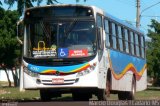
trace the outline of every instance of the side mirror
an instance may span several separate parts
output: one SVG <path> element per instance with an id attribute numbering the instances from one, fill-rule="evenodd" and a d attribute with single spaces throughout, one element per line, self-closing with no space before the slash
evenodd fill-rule
<path id="1" fill-rule="evenodd" d="M 102 29 L 103 28 L 99 27 L 97 29 L 98 34 L 97 32 L 98 37 L 97 35 L 98 39 L 98 45 L 99 49 L 103 49 L 103 36 Z"/>
<path id="2" fill-rule="evenodd" d="M 19 20 L 17 23 L 17 39 L 20 44 L 23 45 L 23 39 L 22 41 L 24 34 L 24 29 L 23 20 Z"/>

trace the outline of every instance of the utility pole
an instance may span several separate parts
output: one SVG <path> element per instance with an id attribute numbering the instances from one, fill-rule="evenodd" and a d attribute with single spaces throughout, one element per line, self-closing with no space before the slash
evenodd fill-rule
<path id="1" fill-rule="evenodd" d="M 136 20 L 136 27 L 139 28 L 140 26 L 140 21 L 142 14 L 142 13 L 151 8 L 159 4 L 160 4 L 160 1 L 144 9 L 140 12 L 140 0 L 136 0 L 137 13 Z"/>
<path id="2" fill-rule="evenodd" d="M 140 0 L 136 0 L 137 13 L 136 14 L 136 27 L 139 28 L 140 26 Z"/>

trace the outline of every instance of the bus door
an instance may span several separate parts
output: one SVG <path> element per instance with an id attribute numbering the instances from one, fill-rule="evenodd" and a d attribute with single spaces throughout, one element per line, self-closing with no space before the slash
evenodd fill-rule
<path id="1" fill-rule="evenodd" d="M 98 73 L 99 77 L 98 75 L 99 80 L 98 84 L 99 88 L 104 88 L 105 86 L 106 77 L 105 79 L 106 73 L 106 56 L 104 46 L 104 36 L 103 23 L 102 25 L 103 21 L 103 16 L 99 14 L 97 14 L 97 33 L 98 47 L 98 54 L 99 68 L 99 73 L 98 71 L 99 75 Z"/>

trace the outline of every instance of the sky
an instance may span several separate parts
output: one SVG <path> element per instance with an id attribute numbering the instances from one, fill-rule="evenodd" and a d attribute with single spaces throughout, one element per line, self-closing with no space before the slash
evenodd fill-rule
<path id="1" fill-rule="evenodd" d="M 78 4 L 89 5 L 93 5 L 102 9 L 106 12 L 113 16 L 122 20 L 130 22 L 135 26 L 136 26 L 136 0 L 87 0 L 85 3 L 84 0 L 78 0 L 81 2 L 76 3 L 76 0 L 56 0 L 63 4 Z M 160 2 L 160 0 L 140 0 L 140 7 L 141 11 L 143 11 L 141 15 L 141 19 L 140 24 L 141 24 L 140 28 L 146 35 L 149 28 L 148 25 L 152 24 L 151 23 L 151 19 L 154 19 L 160 22 L 160 3 L 152 7 L 149 6 L 151 6 L 159 2 Z M 15 5 L 11 8 L 12 10 L 16 9 L 16 5 Z M 3 7 L 6 9 L 9 7 L 4 4 Z M 45 5 L 46 3 L 44 2 L 40 5 Z M 47 0 L 43 0 L 45 1 Z M 151 8 L 148 8 L 149 7 Z"/>

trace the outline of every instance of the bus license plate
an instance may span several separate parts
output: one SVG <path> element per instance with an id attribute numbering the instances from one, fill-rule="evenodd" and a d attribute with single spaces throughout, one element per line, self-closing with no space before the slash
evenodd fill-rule
<path id="1" fill-rule="evenodd" d="M 63 84 L 64 82 L 64 78 L 53 78 L 52 81 L 53 84 Z"/>

